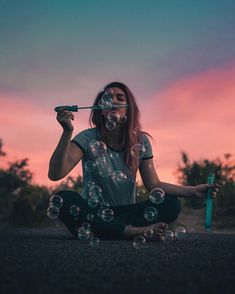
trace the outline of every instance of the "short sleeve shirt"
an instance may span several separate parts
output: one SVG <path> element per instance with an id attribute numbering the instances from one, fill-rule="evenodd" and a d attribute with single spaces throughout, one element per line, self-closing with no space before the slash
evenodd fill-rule
<path id="1" fill-rule="evenodd" d="M 83 182 L 83 186 L 81 194 L 86 200 L 91 196 L 95 196 L 100 197 L 100 201 L 104 203 L 109 203 L 110 206 L 115 206 L 132 204 L 136 203 L 136 186 L 135 179 L 131 172 L 125 164 L 124 159 L 124 151 L 118 151 L 111 148 L 103 143 L 99 132 L 97 128 L 89 128 L 76 135 L 72 140 L 76 145 L 80 147 L 84 154 L 82 160 Z M 139 161 L 152 158 L 153 157 L 151 144 L 147 136 L 143 133 L 141 133 L 140 140 L 140 144 L 144 146 L 144 151 L 140 160 Z"/>

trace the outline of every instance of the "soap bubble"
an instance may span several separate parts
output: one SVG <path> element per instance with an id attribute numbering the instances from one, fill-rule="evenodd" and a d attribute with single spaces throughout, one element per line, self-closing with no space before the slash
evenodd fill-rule
<path id="1" fill-rule="evenodd" d="M 70 214 L 73 216 L 77 216 L 79 213 L 80 208 L 76 205 L 72 205 L 69 210 Z"/>
<path id="2" fill-rule="evenodd" d="M 87 220 L 90 222 L 92 222 L 94 218 L 94 215 L 92 213 L 88 213 L 87 216 Z"/>
<path id="3" fill-rule="evenodd" d="M 119 183 L 124 183 L 127 179 L 127 175 L 125 174 L 121 171 L 114 171 L 112 174 L 112 178 L 114 182 Z"/>
<path id="4" fill-rule="evenodd" d="M 140 249 L 144 248 L 146 241 L 146 239 L 141 235 L 136 236 L 133 240 L 133 245 L 136 249 Z"/>
<path id="5" fill-rule="evenodd" d="M 147 207 L 144 212 L 144 216 L 145 220 L 149 222 L 153 222 L 157 219 L 158 215 L 158 211 L 157 210 L 155 207 Z"/>
<path id="6" fill-rule="evenodd" d="M 180 226 L 176 228 L 175 231 L 175 237 L 179 239 L 185 238 L 186 232 L 186 231 L 185 227 L 181 226 Z"/>
<path id="7" fill-rule="evenodd" d="M 170 230 L 166 230 L 163 234 L 162 239 L 164 242 L 164 243 L 169 244 L 173 242 L 174 240 L 174 232 Z"/>
<path id="8" fill-rule="evenodd" d="M 138 189 L 136 196 L 139 197 L 144 196 L 146 194 L 146 190 L 144 189 L 140 189 L 139 191 Z"/>
<path id="9" fill-rule="evenodd" d="M 102 210 L 101 214 L 101 218 L 106 222 L 112 221 L 113 220 L 114 214 L 113 210 L 109 208 L 106 208 Z"/>
<path id="10" fill-rule="evenodd" d="M 108 166 L 107 168 L 103 168 L 99 169 L 99 172 L 98 172 L 101 177 L 106 178 L 110 176 L 111 174 L 111 170 Z"/>
<path id="11" fill-rule="evenodd" d="M 101 197 L 102 193 L 102 191 L 101 187 L 100 187 L 96 185 L 95 186 L 91 186 L 89 189 L 89 196 L 92 197 L 97 198 Z"/>
<path id="12" fill-rule="evenodd" d="M 63 204 L 63 198 L 59 195 L 55 195 L 57 194 L 53 195 L 50 197 L 49 204 L 50 206 L 54 206 L 58 208 L 61 208 Z"/>
<path id="13" fill-rule="evenodd" d="M 105 125 L 107 129 L 107 130 L 111 131 L 115 129 L 116 127 L 116 122 L 112 120 L 108 120 Z"/>
<path id="14" fill-rule="evenodd" d="M 145 230 L 144 233 L 145 238 L 150 239 L 152 238 L 154 233 L 153 229 L 151 229 L 149 228 Z"/>
<path id="15" fill-rule="evenodd" d="M 146 152 L 146 147 L 145 149 L 144 145 L 140 144 L 136 144 L 132 146 L 131 149 L 131 154 L 134 158 L 138 159 L 142 158 L 145 152 Z"/>
<path id="16" fill-rule="evenodd" d="M 115 123 L 119 122 L 120 118 L 120 114 L 118 112 L 114 111 L 111 111 L 109 112 L 107 117 L 109 121 L 114 121 Z"/>
<path id="17" fill-rule="evenodd" d="M 91 235 L 90 224 L 86 223 L 84 223 L 78 230 L 78 238 L 81 240 L 89 240 Z"/>
<path id="18" fill-rule="evenodd" d="M 89 197 L 88 200 L 88 206 L 93 208 L 97 206 L 99 203 L 99 201 L 97 197 Z"/>
<path id="19" fill-rule="evenodd" d="M 59 208 L 55 206 L 49 206 L 47 210 L 47 216 L 51 219 L 56 219 L 59 215 Z"/>
<path id="20" fill-rule="evenodd" d="M 111 94 L 107 93 L 103 95 L 100 100 L 99 103 L 100 106 L 105 109 L 111 109 L 113 105 L 113 98 Z"/>
<path id="21" fill-rule="evenodd" d="M 163 202 L 165 198 L 165 193 L 162 189 L 158 188 L 155 188 L 151 190 L 150 193 L 149 198 L 152 203 L 159 204 Z"/>
<path id="22" fill-rule="evenodd" d="M 91 186 L 95 186 L 95 182 L 93 181 L 89 181 L 91 180 L 87 181 L 87 184 L 86 184 L 89 189 Z"/>
<path id="23" fill-rule="evenodd" d="M 92 152 L 94 156 L 100 156 L 105 155 L 103 154 L 107 151 L 107 147 L 105 143 L 101 141 L 97 141 L 93 142 L 91 145 L 90 143 L 91 151 Z"/>
<path id="24" fill-rule="evenodd" d="M 92 237 L 89 242 L 89 245 L 92 247 L 98 247 L 100 244 L 100 239 L 97 237 Z"/>
<path id="25" fill-rule="evenodd" d="M 84 165 L 84 169 L 88 172 L 93 172 L 94 171 L 96 167 L 96 163 L 92 161 L 88 160 L 89 161 L 86 161 Z"/>

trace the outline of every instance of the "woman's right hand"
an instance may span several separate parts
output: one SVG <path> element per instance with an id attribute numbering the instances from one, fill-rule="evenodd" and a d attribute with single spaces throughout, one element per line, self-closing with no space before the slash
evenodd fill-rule
<path id="1" fill-rule="evenodd" d="M 63 130 L 69 132 L 67 131 L 72 132 L 74 128 L 72 123 L 71 120 L 74 120 L 74 116 L 72 112 L 67 110 L 62 110 L 57 113 L 57 120 L 60 124 L 62 126 Z"/>

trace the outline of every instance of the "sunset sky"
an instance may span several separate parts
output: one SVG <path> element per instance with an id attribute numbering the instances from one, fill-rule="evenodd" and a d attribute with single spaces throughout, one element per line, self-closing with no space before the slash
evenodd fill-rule
<path id="1" fill-rule="evenodd" d="M 187 151 L 191 159 L 213 159 L 226 153 L 234 154 L 235 144 L 235 0 L 167 0 L 118 0 L 49 0 L 0 0 L 0 138 L 4 141 L 3 149 L 7 154 L 6 158 L 1 157 L 1 166 L 6 166 L 7 162 L 28 157 L 29 167 L 34 174 L 34 183 L 51 186 L 55 184 L 47 178 L 48 162 L 61 134 L 61 128 L 56 119 L 55 106 L 74 104 L 85 106 L 91 105 L 98 91 L 107 83 L 113 81 L 121 81 L 128 85 L 135 95 L 141 111 L 141 118 L 143 129 L 154 137 L 153 145 L 155 165 L 162 181 L 177 183 L 174 173 L 180 160 L 181 150 Z M 74 117 L 75 134 L 88 127 L 89 110 L 80 110 Z M 80 165 L 70 175 L 76 175 L 80 170 Z"/>

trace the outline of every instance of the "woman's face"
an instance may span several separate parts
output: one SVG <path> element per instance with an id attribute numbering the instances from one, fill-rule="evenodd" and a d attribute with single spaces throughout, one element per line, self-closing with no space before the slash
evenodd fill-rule
<path id="1" fill-rule="evenodd" d="M 127 99 L 125 94 L 120 88 L 114 87 L 113 88 L 109 88 L 104 91 L 112 96 L 112 103 L 115 107 L 116 106 L 123 104 L 127 104 Z M 106 118 L 110 112 L 113 111 L 117 113 L 122 119 L 127 115 L 127 111 L 126 107 L 122 107 L 118 108 L 114 108 L 110 110 L 103 110 L 102 113 Z"/>

